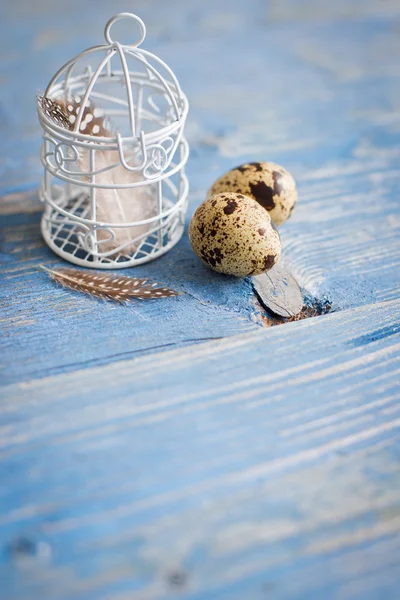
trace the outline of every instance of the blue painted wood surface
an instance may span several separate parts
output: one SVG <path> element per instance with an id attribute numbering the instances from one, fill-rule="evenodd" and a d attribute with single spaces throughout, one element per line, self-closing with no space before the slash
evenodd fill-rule
<path id="1" fill-rule="evenodd" d="M 3 542 L 23 536 L 52 549 L 50 559 L 3 556 L 0 578 L 11 598 L 257 598 L 397 598 L 400 548 L 399 490 L 399 336 L 392 327 L 400 322 L 400 305 L 393 301 L 377 305 L 373 311 L 366 307 L 291 324 L 262 331 L 154 356 L 39 379 L 6 387 L 1 418 L 3 448 L 0 462 L 1 499 L 5 509 L 0 520 Z"/>
<path id="2" fill-rule="evenodd" d="M 0 599 L 194 599 L 397 599 L 400 580 L 399 398 L 400 249 L 399 245 L 400 1 L 225 0 L 190 3 L 184 1 L 88 2 L 20 1 L 0 6 L 0 131 L 1 257 L 0 546 Z M 62 63 L 87 46 L 100 42 L 105 21 L 119 10 L 135 10 L 148 24 L 145 46 L 172 65 L 192 105 L 187 130 L 192 149 L 188 169 L 191 186 L 188 219 L 214 179 L 225 170 L 249 159 L 275 160 L 291 170 L 299 183 L 300 203 L 281 232 L 287 265 L 309 295 L 332 302 L 335 314 L 268 328 L 248 282 L 221 277 L 205 269 L 191 252 L 187 236 L 162 259 L 128 272 L 151 277 L 187 293 L 176 299 L 121 308 L 56 288 L 37 267 L 62 263 L 43 245 L 38 228 L 41 210 L 34 191 L 40 179 L 40 135 L 33 98 Z"/>

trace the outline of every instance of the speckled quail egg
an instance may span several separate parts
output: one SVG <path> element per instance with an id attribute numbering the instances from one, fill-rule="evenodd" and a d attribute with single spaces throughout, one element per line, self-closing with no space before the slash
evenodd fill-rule
<path id="1" fill-rule="evenodd" d="M 242 194 L 230 193 L 213 194 L 199 206 L 194 214 L 190 224 L 189 234 L 192 247 L 197 255 L 203 262 L 216 271 L 230 275 L 241 277 L 260 274 L 270 269 L 279 259 L 281 251 L 280 237 L 267 212 L 251 198 Z"/>
<path id="2" fill-rule="evenodd" d="M 297 193 L 295 181 L 288 171 L 275 163 L 267 162 L 254 162 L 244 164 L 231 170 L 217 180 L 209 191 L 208 196 L 224 192 L 231 192 L 240 193 L 255 199 L 262 207 L 266 209 L 276 225 L 280 225 L 288 219 L 297 201 Z"/>

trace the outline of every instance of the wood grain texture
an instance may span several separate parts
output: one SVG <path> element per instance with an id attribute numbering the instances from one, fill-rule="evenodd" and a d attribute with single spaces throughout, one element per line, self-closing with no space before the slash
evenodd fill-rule
<path id="1" fill-rule="evenodd" d="M 160 1 L 138 2 L 136 8 L 148 25 L 147 47 L 161 55 L 176 71 L 192 105 L 187 129 L 192 151 L 188 167 L 191 189 L 188 220 L 215 177 L 238 163 L 259 158 L 282 162 L 298 179 L 300 200 L 291 220 L 280 230 L 288 266 L 306 292 L 321 299 L 328 298 L 335 310 L 399 298 L 399 149 L 396 134 L 399 121 L 398 40 L 392 20 L 400 15 L 394 2 L 381 3 L 381 22 L 371 20 L 379 11 L 374 2 L 337 2 L 334 9 L 321 2 L 316 21 L 309 22 L 316 4 L 310 0 L 304 4 L 288 0 L 279 4 L 281 15 L 278 19 L 276 2 L 266 8 L 264 1 L 207 3 L 204 7 L 189 7 L 183 1 L 175 2 L 173 11 Z M 24 1 L 2 7 L 3 44 L 12 44 L 9 31 L 25 22 L 25 54 L 10 56 L 3 66 L 8 83 L 0 118 L 6 137 L 3 160 L 16 170 L 3 170 L 3 230 L 1 248 L 3 286 L 0 291 L 3 304 L 1 377 L 5 383 L 115 360 L 137 353 L 255 330 L 263 324 L 253 304 L 250 284 L 216 276 L 201 266 L 192 253 L 187 237 L 164 259 L 133 271 L 136 276 L 147 276 L 190 294 L 175 302 L 170 315 L 168 306 L 112 309 L 55 289 L 36 268 L 40 263 L 53 267 L 62 262 L 43 245 L 38 228 L 38 205 L 31 192 L 27 197 L 16 192 L 42 177 L 38 154 L 40 133 L 35 112 L 34 94 L 65 59 L 101 38 L 103 22 L 109 17 L 108 2 L 97 2 L 95 11 L 74 1 L 69 5 L 43 4 L 36 18 Z M 112 10 L 127 9 L 129 3 L 115 2 Z M 76 13 L 81 15 L 78 25 L 68 26 Z M 297 20 L 295 26 L 282 16 L 284 12 Z M 341 15 L 340 27 L 335 19 Z"/>
<path id="2" fill-rule="evenodd" d="M 259 328 L 257 321 L 251 284 L 232 277 L 220 278 L 201 264 L 191 250 L 187 237 L 162 260 L 124 271 L 125 275 L 148 278 L 184 294 L 176 298 L 144 303 L 137 301 L 128 306 L 118 306 L 61 288 L 52 282 L 39 266 L 49 267 L 66 266 L 64 262 L 55 257 L 42 240 L 39 227 L 40 213 L 19 213 L 4 216 L 1 247 L 2 265 L 0 269 L 0 300 L 2 307 L 0 322 L 0 379 L 3 383 L 43 376 L 54 372 L 75 370 L 74 368 L 115 361 L 137 354 L 241 333 Z"/>
<path id="3" fill-rule="evenodd" d="M 35 542 L 48 544 L 52 554 L 49 563 L 4 559 L 0 576 L 10 598 L 171 598 L 180 592 L 184 598 L 333 598 L 394 598 L 398 583 L 400 542 L 398 441 L 400 432 L 400 364 L 399 305 L 394 301 L 268 329 L 268 345 L 264 331 L 154 356 L 150 356 L 5 387 L 0 419 L 2 435 L 0 481 L 8 481 L 1 489 L 1 536 L 4 544 L 22 533 Z"/>
<path id="4" fill-rule="evenodd" d="M 399 243 L 400 5 L 399 0 L 302 0 L 134 1 L 67 2 L 17 0 L 0 6 L 0 98 L 1 285 L 0 350 L 0 600 L 207 600 L 397 600 L 400 581 L 399 369 L 400 329 Z M 34 97 L 63 62 L 84 48 L 101 41 L 103 24 L 115 11 L 135 9 L 149 28 L 145 46 L 172 65 L 192 105 L 187 130 L 192 148 L 188 171 L 191 187 L 188 220 L 216 176 L 242 162 L 257 159 L 278 161 L 294 173 L 299 185 L 300 204 L 281 232 L 287 264 L 306 292 L 321 300 L 328 297 L 337 313 L 264 329 L 249 282 L 220 277 L 202 266 L 191 251 L 187 237 L 162 259 L 125 273 L 149 277 L 187 294 L 166 302 L 117 308 L 55 287 L 37 267 L 63 264 L 44 246 L 39 233 L 40 206 L 34 192 L 42 174 Z"/>

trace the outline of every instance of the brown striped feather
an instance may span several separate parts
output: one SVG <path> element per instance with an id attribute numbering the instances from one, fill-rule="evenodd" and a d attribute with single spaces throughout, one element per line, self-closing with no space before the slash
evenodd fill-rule
<path id="1" fill-rule="evenodd" d="M 72 268 L 62 268 L 55 270 L 42 266 L 41 268 L 48 272 L 50 278 L 62 286 L 99 298 L 123 303 L 135 299 L 141 300 L 156 299 L 178 296 L 180 293 L 165 287 L 155 287 L 159 284 L 153 283 L 149 283 L 149 279 L 135 278 L 124 276 L 106 274 L 97 271 L 91 272 L 87 272 Z"/>

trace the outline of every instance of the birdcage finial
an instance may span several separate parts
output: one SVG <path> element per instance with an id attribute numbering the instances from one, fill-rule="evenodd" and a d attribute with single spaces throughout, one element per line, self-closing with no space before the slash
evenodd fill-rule
<path id="1" fill-rule="evenodd" d="M 120 44 L 123 46 L 138 47 L 144 40 L 146 36 L 146 28 L 144 23 L 139 17 L 132 13 L 127 12 L 123 12 L 113 16 L 106 24 L 104 33 L 106 41 L 109 45 L 115 44 L 117 40 L 113 40 L 111 37 L 110 32 L 112 25 L 117 21 L 123 19 L 130 19 L 134 21 L 139 24 L 140 32 L 140 37 L 136 42 L 128 44 Z"/>

